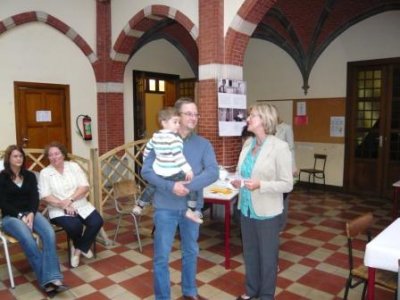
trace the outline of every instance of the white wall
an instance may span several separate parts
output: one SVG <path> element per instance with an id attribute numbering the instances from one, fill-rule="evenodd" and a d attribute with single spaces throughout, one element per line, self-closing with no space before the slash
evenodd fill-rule
<path id="1" fill-rule="evenodd" d="M 70 0 L 66 1 L 54 0 L 0 0 L 0 20 L 25 12 L 32 11 L 42 11 L 47 13 L 58 19 L 75 30 L 87 42 L 94 52 L 96 52 L 96 0 Z"/>
<path id="2" fill-rule="evenodd" d="M 282 50 L 271 43 L 255 39 L 251 39 L 245 54 L 244 65 L 244 79 L 248 84 L 248 102 L 252 103 L 259 99 L 273 100 L 280 99 L 289 99 L 346 97 L 346 79 L 347 65 L 349 61 L 400 57 L 400 11 L 390 11 L 367 19 L 351 27 L 332 42 L 319 58 L 311 72 L 309 82 L 310 88 L 306 97 L 301 87 L 303 83 L 301 75 L 292 58 Z M 296 143 L 296 160 L 298 168 L 311 167 L 313 159 L 313 153 L 328 153 L 327 170 L 327 183 L 332 185 L 343 186 L 344 150 L 344 144 Z M 288 116 L 291 112 L 280 111 Z"/>
<path id="3" fill-rule="evenodd" d="M 149 0 L 143 1 L 121 0 L 111 1 L 112 9 L 112 45 L 114 45 L 117 38 L 132 17 L 134 16 L 141 10 L 152 5 L 164 5 L 174 9 L 178 10 L 191 20 L 195 25 L 198 29 L 199 22 L 198 7 L 199 7 L 198 0 Z"/>
<path id="4" fill-rule="evenodd" d="M 240 8 L 244 0 L 224 0 L 224 36 L 226 36 L 226 34 L 233 20 Z"/>
<path id="5" fill-rule="evenodd" d="M 7 129 L 8 134 L 2 134 L 0 141 L 0 150 L 11 144 L 16 143 L 16 133 L 14 99 L 14 91 L 13 87 L 14 81 L 35 82 L 70 85 L 71 122 L 72 148 L 74 153 L 89 158 L 89 147 L 97 147 L 98 143 L 97 129 L 97 101 L 95 77 L 90 63 L 78 47 L 68 38 L 53 28 L 42 23 L 34 22 L 10 30 L 0 36 L 0 100 L 1 104 L 0 117 L 0 129 Z M 74 124 L 75 118 L 79 114 L 87 114 L 92 117 L 93 141 L 85 143 L 75 132 Z"/>
<path id="6" fill-rule="evenodd" d="M 133 140 L 133 74 L 132 70 L 139 70 L 151 72 L 174 74 L 178 75 L 182 78 L 191 78 L 195 77 L 189 65 L 183 56 L 175 47 L 165 40 L 157 40 L 146 45 L 135 54 L 128 63 L 125 69 L 124 78 L 124 117 L 125 139 L 126 142 Z M 162 49 L 162 53 L 160 53 L 160 49 Z"/>

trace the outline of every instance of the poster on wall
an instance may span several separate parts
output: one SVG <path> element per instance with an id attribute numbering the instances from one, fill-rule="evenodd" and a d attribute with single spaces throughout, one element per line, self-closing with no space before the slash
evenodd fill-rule
<path id="1" fill-rule="evenodd" d="M 226 78 L 218 80 L 218 114 L 219 136 L 241 136 L 243 127 L 246 125 L 247 111 L 246 82 L 241 80 L 225 79 Z"/>

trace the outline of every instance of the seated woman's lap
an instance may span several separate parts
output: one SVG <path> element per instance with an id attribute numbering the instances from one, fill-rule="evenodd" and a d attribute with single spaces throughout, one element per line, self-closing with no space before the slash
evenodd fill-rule
<path id="1" fill-rule="evenodd" d="M 90 234 L 90 239 L 95 238 L 95 234 L 99 231 L 103 224 L 103 220 L 100 214 L 95 209 L 88 217 L 84 219 L 78 215 L 76 216 L 64 216 L 58 217 L 51 219 L 52 223 L 62 227 L 73 240 L 76 240 L 82 237 L 84 228 L 86 226 L 85 232 Z M 88 232 L 93 232 L 91 234 Z"/>

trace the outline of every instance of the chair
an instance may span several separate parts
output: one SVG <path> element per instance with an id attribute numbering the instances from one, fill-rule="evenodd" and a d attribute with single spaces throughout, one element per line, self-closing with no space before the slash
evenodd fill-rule
<path id="1" fill-rule="evenodd" d="M 1 230 L 0 231 L 0 238 L 3 245 L 5 259 L 6 259 L 7 268 L 9 276 L 11 288 L 15 289 L 15 285 L 13 273 L 11 261 L 9 253 L 8 246 L 9 243 L 14 244 L 19 242 L 13 237 L 12 236 L 5 233 Z M 36 233 L 32 233 L 37 243 L 39 244 L 39 237 Z"/>
<path id="2" fill-rule="evenodd" d="M 315 185 L 315 180 L 316 178 L 322 180 L 323 180 L 324 191 L 325 189 L 325 169 L 327 157 L 327 155 L 323 154 L 314 154 L 314 163 L 313 168 L 301 168 L 299 172 L 299 182 L 301 179 L 301 173 L 305 173 L 308 174 L 308 182 L 310 185 L 311 181 L 311 177 L 313 178 L 313 182 Z"/>
<path id="3" fill-rule="evenodd" d="M 139 190 L 134 180 L 122 180 L 117 182 L 113 183 L 113 196 L 116 210 L 118 214 L 118 222 L 116 230 L 114 236 L 114 242 L 116 241 L 118 234 L 120 226 L 121 221 L 124 216 L 128 215 L 132 216 L 134 223 L 137 238 L 140 252 L 142 252 L 142 248 L 139 229 L 139 225 L 140 217 L 139 218 L 131 212 L 133 207 L 136 202 L 136 198 L 139 194 Z"/>
<path id="4" fill-rule="evenodd" d="M 364 299 L 367 287 L 368 273 L 368 268 L 362 264 L 356 267 L 354 266 L 353 249 L 353 242 L 356 238 L 360 242 L 359 236 L 364 235 L 364 239 L 362 240 L 366 245 L 371 239 L 371 233 L 370 229 L 374 221 L 373 214 L 370 212 L 362 215 L 350 221 L 346 222 L 346 232 L 348 244 L 348 251 L 349 273 L 346 283 L 345 291 L 343 299 L 347 299 L 350 288 L 354 288 L 361 284 L 364 284 L 362 295 L 362 299 Z M 397 291 L 397 274 L 389 271 L 380 270 L 376 270 L 375 279 L 375 284 L 393 291 Z"/>

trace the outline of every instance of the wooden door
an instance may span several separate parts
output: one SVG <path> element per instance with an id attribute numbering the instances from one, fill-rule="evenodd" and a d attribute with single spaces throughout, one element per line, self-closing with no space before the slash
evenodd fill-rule
<path id="1" fill-rule="evenodd" d="M 27 148 L 33 148 L 42 149 L 49 143 L 53 141 L 57 141 L 65 145 L 70 152 L 71 150 L 70 113 L 69 98 L 69 87 L 65 85 L 46 84 L 21 82 L 14 82 L 17 139 L 17 143 Z"/>
<path id="2" fill-rule="evenodd" d="M 400 175 L 399 121 L 400 103 L 400 80 L 399 68 L 389 61 L 375 61 L 371 62 L 358 62 L 349 64 L 348 80 L 347 123 L 345 170 L 345 188 L 351 192 L 376 196 L 389 196 L 391 191 L 391 185 Z"/>
<path id="3" fill-rule="evenodd" d="M 154 132 L 155 132 L 161 129 L 161 126 L 158 120 L 158 113 L 164 106 L 164 95 L 156 93 L 147 93 L 145 99 L 145 105 L 146 109 L 145 111 L 146 121 L 145 130 L 146 134 L 145 138 L 151 138 Z"/>
<path id="4" fill-rule="evenodd" d="M 163 107 L 168 106 L 173 106 L 177 97 L 177 88 L 179 77 L 178 75 L 139 71 L 134 70 L 133 73 L 134 95 L 133 104 L 134 109 L 133 113 L 134 123 L 134 139 L 137 140 L 150 137 L 152 136 L 146 127 L 147 121 L 145 116 L 149 113 L 145 111 L 149 107 L 154 110 L 154 106 L 149 102 L 146 101 L 147 94 L 158 94 L 163 96 Z M 149 80 L 156 80 L 155 89 L 152 89 Z M 161 91 L 159 81 L 164 81 L 164 85 L 165 89 Z M 160 106 L 157 106 L 156 110 L 160 110 Z M 152 117 L 155 114 L 151 113 Z"/>

